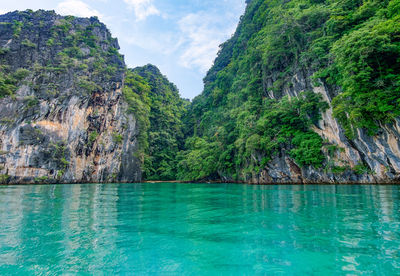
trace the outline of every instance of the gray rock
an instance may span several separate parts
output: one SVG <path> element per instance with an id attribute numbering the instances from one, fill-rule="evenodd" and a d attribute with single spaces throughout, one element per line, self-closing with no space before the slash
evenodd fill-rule
<path id="1" fill-rule="evenodd" d="M 36 177 L 48 177 L 49 183 L 102 182 L 117 181 L 132 182 L 141 181 L 141 171 L 140 162 L 135 156 L 137 149 L 135 117 L 127 114 L 127 106 L 122 95 L 122 90 L 125 67 L 123 59 L 114 49 L 119 49 L 118 41 L 112 37 L 106 26 L 94 18 L 63 17 L 52 11 L 41 11 L 33 12 L 28 10 L 24 12 L 12 12 L 0 16 L 0 46 L 8 49 L 0 58 L 10 73 L 23 68 L 28 70 L 28 75 L 20 81 L 14 97 L 0 98 L 0 150 L 9 153 L 1 155 L 0 174 L 9 174 L 9 183 L 32 183 Z M 116 145 L 113 141 L 112 133 L 117 130 L 122 131 L 123 143 Z M 20 30 L 15 22 L 21 25 Z M 98 58 L 103 57 L 104 62 Z"/>

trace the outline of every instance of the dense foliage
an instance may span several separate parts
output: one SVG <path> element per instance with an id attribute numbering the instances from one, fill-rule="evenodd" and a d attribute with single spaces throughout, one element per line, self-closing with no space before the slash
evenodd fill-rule
<path id="1" fill-rule="evenodd" d="M 138 67 L 132 70 L 128 70 L 126 75 L 124 93 L 131 111 L 135 116 L 138 122 L 139 130 L 139 142 L 140 154 L 143 164 L 144 179 L 149 180 L 173 180 L 177 178 L 176 173 L 177 163 L 176 154 L 183 148 L 182 117 L 186 109 L 187 102 L 180 98 L 177 88 L 165 78 L 155 66 L 151 65 L 147 65 L 142 67 Z"/>
<path id="2" fill-rule="evenodd" d="M 144 178 L 148 180 L 196 180 L 205 179 L 246 180 L 258 174 L 275 159 L 289 157 L 300 167 L 323 168 L 333 173 L 348 169 L 329 164 L 328 155 L 338 145 L 331 145 L 322 139 L 314 130 L 318 128 L 322 113 L 329 107 L 320 94 L 313 93 L 315 86 L 323 86 L 331 93 L 333 113 L 340 123 L 349 139 L 354 138 L 358 128 L 366 129 L 370 135 L 375 135 L 382 125 L 390 123 L 400 115 L 400 0 L 250 0 L 233 37 L 222 44 L 216 60 L 204 79 L 205 91 L 190 104 L 179 97 L 177 89 L 155 67 L 150 65 L 126 71 L 123 92 L 131 112 L 138 122 L 138 153 L 143 165 Z M 40 53 L 41 63 L 30 64 L 27 56 L 26 68 L 8 68 L 4 60 L 9 49 L 0 48 L 0 59 L 4 61 L 0 67 L 0 98 L 14 95 L 20 84 L 26 84 L 36 91 L 56 96 L 60 82 L 51 81 L 71 71 L 72 88 L 86 96 L 106 90 L 106 86 L 122 80 L 124 73 L 123 57 L 118 53 L 118 43 L 109 35 L 100 39 L 104 26 L 95 18 L 88 19 L 84 25 L 75 17 L 59 17 L 46 31 L 46 46 L 50 49 Z M 30 51 L 43 49 L 37 39 L 29 36 L 30 22 L 36 22 L 36 28 L 45 28 L 45 23 L 33 19 L 41 14 L 28 11 L 20 13 L 14 23 L 0 22 L 0 30 L 10 30 L 12 36 L 21 46 Z M 359 174 L 366 173 L 366 167 L 361 164 L 352 169 Z M 97 138 L 97 132 L 90 132 L 88 142 L 93 143 Z M 113 133 L 114 143 L 121 143 L 122 137 L 117 133 Z M 37 99 L 27 99 L 27 106 L 37 104 Z"/>
<path id="3" fill-rule="evenodd" d="M 226 179 L 245 179 L 261 169 L 265 165 L 284 148 L 291 149 L 289 153 L 300 166 L 313 165 L 318 168 L 324 159 L 321 149 L 323 141 L 321 137 L 309 129 L 312 124 L 320 119 L 320 110 L 327 109 L 327 104 L 321 100 L 321 96 L 310 92 L 305 92 L 297 98 L 290 99 L 286 96 L 280 100 L 264 99 L 260 116 L 253 115 L 247 110 L 242 111 L 236 115 L 237 110 L 232 112 L 227 123 L 217 128 L 213 137 L 193 137 L 188 139 L 186 145 L 187 150 L 180 153 L 179 158 L 179 178 L 185 180 L 201 179 L 211 177 L 225 176 Z M 234 119 L 236 124 L 232 125 Z M 234 141 L 230 145 L 229 141 Z"/>
<path id="4" fill-rule="evenodd" d="M 188 102 L 180 98 L 179 92 L 175 85 L 169 82 L 166 77 L 161 74 L 158 68 L 152 65 L 148 65 L 141 67 L 137 67 L 132 71 L 139 75 L 149 84 L 151 90 L 149 97 L 150 104 L 149 123 L 149 129 L 148 133 L 149 145 L 147 153 L 148 158 L 145 160 L 144 173 L 144 178 L 148 180 L 172 180 L 176 179 L 176 173 L 177 163 L 176 155 L 183 147 L 182 117 L 185 112 Z"/>
<path id="5" fill-rule="evenodd" d="M 222 45 L 217 59 L 205 78 L 205 89 L 202 95 L 195 98 L 185 119 L 187 140 L 186 150 L 179 154 L 179 178 L 187 180 L 218 177 L 223 179 L 242 180 L 256 174 L 273 158 L 285 154 L 293 158 L 297 165 L 320 167 L 324 162 L 324 142 L 312 129 L 313 125 L 317 126 L 321 113 L 328 107 L 317 94 L 310 92 L 314 86 L 323 84 L 335 91 L 341 91 L 333 101 L 334 114 L 345 128 L 347 137 L 353 138 L 355 128 L 366 128 L 372 136 L 381 124 L 389 123 L 400 114 L 400 38 L 400 0 L 253 0 L 248 2 L 247 9 L 233 37 Z M 314 83 L 306 83 L 303 94 L 293 97 L 283 96 L 294 92 L 292 77 L 299 73 L 307 77 L 314 75 Z"/>
<path id="6" fill-rule="evenodd" d="M 354 128 L 367 128 L 371 135 L 375 134 L 380 124 L 390 123 L 396 117 L 400 116 L 400 5 L 400 1 L 367 1 L 346 15 L 348 31 L 331 46 L 335 61 L 329 69 L 334 82 L 342 87 L 343 91 L 333 102 L 335 114 L 346 128 L 348 137 L 352 137 L 354 133 Z M 363 23 L 355 24 L 360 21 Z"/>
<path id="7" fill-rule="evenodd" d="M 140 76 L 136 74 L 129 70 L 126 71 L 124 88 L 123 89 L 123 94 L 127 102 L 129 107 L 128 112 L 134 115 L 137 123 L 138 132 L 138 136 L 137 138 L 139 146 L 138 148 L 137 155 L 143 164 L 147 157 L 148 145 L 149 147 L 148 138 L 148 132 L 150 124 L 149 118 L 150 108 L 150 100 L 149 96 L 150 92 L 150 88 L 147 82 Z"/>

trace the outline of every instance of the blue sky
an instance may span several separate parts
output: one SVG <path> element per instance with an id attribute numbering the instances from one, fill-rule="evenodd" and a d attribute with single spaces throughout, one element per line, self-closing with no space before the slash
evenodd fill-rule
<path id="1" fill-rule="evenodd" d="M 114 37 L 118 38 L 121 48 L 121 53 L 125 55 L 125 61 L 129 67 L 139 66 L 151 63 L 159 67 L 163 74 L 167 75 L 170 81 L 174 82 L 180 90 L 181 96 L 191 99 L 201 93 L 203 86 L 202 79 L 214 60 L 218 51 L 218 46 L 232 35 L 245 8 L 245 0 L 13 0 L 0 0 L 0 13 L 17 10 L 31 9 L 35 10 L 40 9 L 54 10 L 60 14 L 87 17 L 95 15 L 108 26 Z"/>

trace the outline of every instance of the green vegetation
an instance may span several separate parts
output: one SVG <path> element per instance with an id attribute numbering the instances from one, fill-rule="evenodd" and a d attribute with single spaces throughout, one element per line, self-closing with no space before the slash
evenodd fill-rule
<path id="1" fill-rule="evenodd" d="M 101 91 L 101 87 L 94 82 L 92 81 L 87 80 L 83 78 L 81 78 L 80 80 L 79 78 L 78 85 L 79 87 L 84 89 L 86 92 L 90 94 L 96 91 Z"/>
<path id="2" fill-rule="evenodd" d="M 15 119 L 7 117 L 2 118 L 0 120 L 0 124 L 10 125 L 14 123 L 15 121 Z"/>
<path id="3" fill-rule="evenodd" d="M 46 43 L 47 46 L 50 47 L 51 47 L 55 45 L 54 39 L 52 38 L 50 38 Z"/>
<path id="4" fill-rule="evenodd" d="M 116 132 L 113 132 L 112 135 L 113 142 L 116 144 L 122 144 L 123 140 L 123 136 L 120 134 Z"/>
<path id="5" fill-rule="evenodd" d="M 183 136 L 182 127 L 183 129 L 182 117 L 186 111 L 187 102 L 180 98 L 178 89 L 163 76 L 155 66 L 149 65 L 136 68 L 133 71 L 142 77 L 148 83 L 150 88 L 149 99 L 149 105 L 150 107 L 148 137 L 149 143 L 147 152 L 147 156 L 144 166 L 144 178 L 148 180 L 172 180 L 176 179 L 177 169 L 177 153 L 184 147 L 183 142 Z"/>
<path id="6" fill-rule="evenodd" d="M 16 21 L 14 20 L 12 28 L 13 28 L 13 34 L 14 38 L 19 38 L 21 32 L 24 25 L 24 23 L 20 21 Z"/>
<path id="7" fill-rule="evenodd" d="M 50 148 L 51 160 L 55 163 L 55 167 L 58 171 L 57 174 L 57 178 L 61 178 L 64 174 L 70 164 L 68 160 L 68 150 L 66 146 L 66 141 L 61 141 L 59 142 L 50 144 Z"/>
<path id="8" fill-rule="evenodd" d="M 88 140 L 88 146 L 91 147 L 92 147 L 94 143 L 97 139 L 99 135 L 97 131 L 93 131 L 89 133 Z"/>
<path id="9" fill-rule="evenodd" d="M 232 122 L 227 120 L 225 125 L 219 126 L 212 137 L 202 138 L 196 137 L 188 139 L 186 146 L 188 150 L 180 154 L 179 171 L 179 177 L 184 180 L 201 179 L 210 176 L 217 176 L 222 173 L 227 176 L 235 176 L 238 180 L 257 172 L 282 150 L 286 148 L 291 149 L 289 153 L 300 166 L 312 165 L 319 168 L 324 160 L 321 150 L 323 142 L 321 137 L 309 129 L 312 123 L 320 119 L 320 111 L 327 109 L 327 104 L 321 100 L 321 96 L 310 92 L 305 92 L 297 98 L 290 99 L 285 97 L 280 100 L 264 100 L 261 112 L 261 116 L 257 117 L 246 111 L 241 111 L 236 118 L 232 116 L 236 120 L 236 124 L 231 125 Z M 234 131 L 226 131 L 231 127 Z M 229 140 L 234 142 L 228 145 Z"/>
<path id="10" fill-rule="evenodd" d="M 30 75 L 30 71 L 28 69 L 22 68 L 17 69 L 13 74 L 13 76 L 17 81 L 21 81 L 23 80 Z"/>
<path id="11" fill-rule="evenodd" d="M 180 98 L 177 88 L 172 84 L 161 74 L 157 68 L 150 65 L 126 71 L 125 86 L 123 90 L 124 96 L 129 105 L 129 110 L 136 118 L 139 129 L 138 141 L 140 145 L 138 155 L 143 165 L 142 168 L 144 174 L 144 178 L 148 180 L 171 180 L 176 179 L 176 156 L 179 150 L 183 148 L 182 122 L 181 118 L 185 111 L 185 101 Z"/>
<path id="12" fill-rule="evenodd" d="M 17 88 L 25 78 L 29 76 L 30 72 L 29 70 L 22 68 L 17 69 L 15 72 L 11 72 L 10 68 L 6 65 L 0 65 L 0 98 L 2 98 L 8 96 L 13 96 L 17 89 Z"/>
<path id="13" fill-rule="evenodd" d="M 29 108 L 33 107 L 39 104 L 39 100 L 34 96 L 27 96 L 29 97 L 25 97 L 24 102 L 25 100 L 26 107 Z"/>
<path id="14" fill-rule="evenodd" d="M 90 24 L 82 25 L 73 15 L 57 20 L 44 42 L 54 52 L 54 57 L 42 64 L 34 64 L 32 71 L 21 68 L 14 73 L 5 65 L 0 65 L 0 98 L 14 95 L 20 84 L 37 79 L 44 83 L 51 78 L 61 77 L 68 72 L 74 79 L 72 88 L 87 97 L 96 92 L 108 91 L 110 85 L 119 83 L 125 73 L 123 92 L 129 112 L 137 123 L 138 157 L 141 161 L 144 178 L 148 180 L 194 180 L 207 179 L 246 180 L 257 175 L 276 158 L 287 158 L 301 168 L 310 167 L 323 170 L 328 173 L 341 174 L 352 170 L 357 174 L 371 173 L 365 164 L 350 168 L 349 164 L 338 160 L 340 148 L 325 141 L 316 133 L 322 115 L 329 107 L 320 94 L 313 93 L 314 86 L 324 86 L 332 98 L 333 113 L 340 123 L 349 139 L 355 138 L 357 128 L 366 130 L 374 136 L 383 125 L 392 123 L 400 114 L 400 0 L 251 0 L 235 34 L 221 46 L 218 56 L 204 80 L 205 86 L 203 94 L 195 98 L 191 104 L 179 97 L 178 90 L 152 64 L 127 71 L 114 39 L 108 34 L 105 40 L 95 35 L 103 26 L 96 17 L 89 19 Z M 14 38 L 33 51 L 36 45 L 23 36 L 30 27 L 29 22 L 14 21 L 12 26 Z M 69 163 L 60 145 L 56 150 L 60 175 L 64 173 Z M 34 90 L 57 94 L 58 86 L 43 87 L 40 83 L 30 83 Z M 92 130 L 88 135 L 88 146 L 92 147 L 100 134 Z M 112 139 L 115 144 L 122 144 L 123 136 L 118 132 L 112 132 Z M 28 108 L 39 104 L 36 96 L 24 100 Z M 0 57 L 7 54 L 7 49 L 0 49 Z"/>
<path id="15" fill-rule="evenodd" d="M 17 85 L 17 81 L 9 72 L 7 67 L 2 65 L 1 67 L 0 65 L 0 98 L 2 98 L 8 96 L 12 96 L 15 92 L 17 88 L 16 85 Z"/>
<path id="16" fill-rule="evenodd" d="M 9 49 L 7 48 L 0 48 L 0 56 L 7 54 L 9 51 Z"/>
<path id="17" fill-rule="evenodd" d="M 363 23 L 352 28 L 333 44 L 332 51 L 335 57 L 335 62 L 330 69 L 335 73 L 335 82 L 342 87 L 343 91 L 333 102 L 335 115 L 346 128 L 346 133 L 349 137 L 353 137 L 355 127 L 369 130 L 370 135 L 375 135 L 381 123 L 389 123 L 400 114 L 400 43 L 399 39 L 400 31 L 400 14 L 398 10 L 400 1 L 367 1 L 347 17 L 354 20 L 361 16 L 370 17 Z M 387 5 L 389 9 L 384 9 Z"/>
<path id="18" fill-rule="evenodd" d="M 48 181 L 49 179 L 49 177 L 47 176 L 42 176 L 40 177 L 35 177 L 34 180 L 35 183 L 44 183 Z"/>
<path id="19" fill-rule="evenodd" d="M 36 48 L 36 44 L 32 43 L 30 40 L 26 39 L 25 39 L 21 42 L 21 46 L 22 45 L 29 48 Z"/>
<path id="20" fill-rule="evenodd" d="M 128 112 L 134 115 L 136 119 L 139 132 L 137 139 L 139 144 L 139 149 L 137 154 L 143 165 L 147 156 L 148 144 L 148 131 L 150 123 L 149 119 L 150 105 L 150 101 L 149 97 L 150 89 L 149 85 L 145 82 L 143 78 L 129 70 L 126 73 L 125 81 L 125 85 L 123 89 L 123 95 L 129 106 Z"/>
<path id="21" fill-rule="evenodd" d="M 360 175 L 368 173 L 372 173 L 367 165 L 363 164 L 360 164 L 356 165 L 353 169 L 353 170 L 356 174 Z"/>
<path id="22" fill-rule="evenodd" d="M 276 0 L 251 0 L 233 38 L 222 44 L 217 59 L 205 78 L 205 91 L 194 100 L 185 118 L 186 150 L 179 153 L 178 176 L 183 180 L 193 180 L 207 178 L 219 178 L 237 180 L 244 180 L 259 173 L 262 168 L 275 157 L 288 155 L 301 167 L 307 166 L 320 167 L 326 162 L 322 150 L 326 147 L 327 154 L 334 155 L 332 145 L 327 145 L 312 129 L 317 126 L 320 115 L 328 107 L 317 94 L 306 91 L 313 87 L 306 84 L 301 95 L 289 98 L 284 95 L 293 90 L 293 76 L 297 74 L 306 76 L 313 74 L 313 85 L 319 86 L 323 84 L 331 90 L 342 89 L 333 101 L 334 114 L 344 128 L 348 137 L 352 139 L 356 128 L 364 128 L 373 136 L 381 125 L 390 123 L 400 115 L 400 0 L 294 0 L 290 1 Z M 336 174 L 349 169 L 331 165 L 330 170 Z M 364 166 L 354 168 L 357 173 L 368 173 Z"/>
<path id="23" fill-rule="evenodd" d="M 330 166 L 330 171 L 334 174 L 341 174 L 350 169 L 348 168 L 350 167 L 344 166 L 332 166 L 331 168 Z"/>
<path id="24" fill-rule="evenodd" d="M 40 11 L 34 12 L 24 11 L 15 14 L 17 19 L 10 23 L 2 23 L 2 25 L 8 25 L 12 32 L 13 39 L 28 51 L 37 51 L 39 56 L 47 57 L 42 61 L 30 65 L 30 58 L 22 56 L 25 69 L 20 69 L 14 75 L 6 65 L 11 61 L 4 59 L 7 54 L 12 54 L 9 49 L 0 49 L 0 56 L 2 63 L 0 70 L 0 98 L 9 96 L 14 97 L 17 90 L 21 85 L 21 81 L 31 74 L 28 70 L 32 67 L 32 82 L 30 86 L 36 91 L 46 90 L 43 84 L 51 82 L 58 83 L 62 73 L 73 72 L 75 91 L 80 91 L 86 96 L 97 91 L 103 91 L 109 82 L 121 77 L 124 69 L 123 57 L 119 54 L 115 40 L 108 32 L 104 40 L 99 37 L 95 33 L 104 33 L 106 27 L 95 18 L 86 19 L 88 24 L 84 24 L 73 16 L 67 16 L 53 22 L 40 20 L 32 22 L 32 17 L 40 18 L 43 14 L 48 12 Z M 43 35 L 32 38 L 32 32 L 42 31 L 45 27 L 46 31 Z M 36 48 L 41 42 L 44 38 L 48 49 Z"/>
<path id="25" fill-rule="evenodd" d="M 90 18 L 90 24 L 86 26 L 80 24 L 74 16 L 68 16 L 57 21 L 51 28 L 51 37 L 45 42 L 48 47 L 62 46 L 62 50 L 57 53 L 57 58 L 50 61 L 44 68 L 46 72 L 65 73 L 70 70 L 74 70 L 76 76 L 76 88 L 81 89 L 88 94 L 105 89 L 99 85 L 98 82 L 110 81 L 114 78 L 116 74 L 121 73 L 124 69 L 122 56 L 115 47 L 114 40 L 109 33 L 107 39 L 102 41 L 94 34 L 101 29 L 106 27 L 100 23 L 97 18 Z M 82 74 L 76 74 L 79 70 Z"/>
<path id="26" fill-rule="evenodd" d="M 0 174 L 0 184 L 7 184 L 10 177 L 9 175 L 5 174 Z"/>
<path id="27" fill-rule="evenodd" d="M 202 138 L 198 137 L 192 137 L 187 139 L 185 145 L 189 150 L 185 151 L 181 151 L 177 157 L 179 161 L 178 168 L 177 178 L 181 180 L 186 180 L 186 181 L 216 176 L 218 166 L 217 162 L 220 157 L 218 154 L 220 153 L 221 144 L 217 142 L 209 142 Z M 221 157 L 223 162 L 225 158 L 228 159 L 228 156 Z"/>

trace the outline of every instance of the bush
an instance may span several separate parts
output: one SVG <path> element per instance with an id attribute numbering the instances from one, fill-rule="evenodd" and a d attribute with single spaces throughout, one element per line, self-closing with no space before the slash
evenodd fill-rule
<path id="1" fill-rule="evenodd" d="M 24 25 L 24 23 L 23 22 L 14 20 L 13 27 L 13 34 L 14 38 L 19 38 L 21 32 Z"/>
<path id="2" fill-rule="evenodd" d="M 29 97 L 25 97 L 24 102 L 25 100 L 25 103 L 28 108 L 33 107 L 39 104 L 39 100 L 34 96 L 27 96 Z"/>
<path id="3" fill-rule="evenodd" d="M 117 144 L 122 144 L 123 140 L 123 136 L 120 134 L 116 132 L 112 133 L 112 138 L 114 143 Z"/>
<path id="4" fill-rule="evenodd" d="M 35 183 L 46 183 L 48 181 L 49 177 L 47 176 L 43 176 L 39 177 L 35 177 L 34 180 Z"/>
<path id="5" fill-rule="evenodd" d="M 9 175 L 4 174 L 0 174 L 0 184 L 7 184 L 10 177 Z"/>
<path id="6" fill-rule="evenodd" d="M 97 132 L 98 131 L 93 131 L 89 133 L 88 140 L 88 146 L 91 147 L 92 147 L 94 143 L 97 139 L 99 135 Z"/>
<path id="7" fill-rule="evenodd" d="M 8 96 L 12 96 L 15 92 L 17 88 L 17 80 L 14 78 L 9 74 L 5 73 L 4 68 L 2 71 L 0 67 L 0 98 Z"/>
<path id="8" fill-rule="evenodd" d="M 78 82 L 78 86 L 83 89 L 89 94 L 90 94 L 97 91 L 101 91 L 101 87 L 96 84 L 95 82 L 86 80 L 87 79 L 80 79 Z"/>
<path id="9" fill-rule="evenodd" d="M 26 39 L 24 39 L 21 43 L 21 45 L 25 46 L 29 48 L 36 48 L 36 44 L 32 43 L 30 40 Z"/>
<path id="10" fill-rule="evenodd" d="M 14 72 L 13 77 L 18 81 L 20 81 L 24 79 L 29 76 L 31 72 L 27 69 L 24 68 L 20 68 L 18 69 Z"/>

